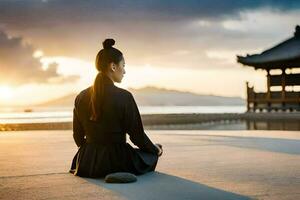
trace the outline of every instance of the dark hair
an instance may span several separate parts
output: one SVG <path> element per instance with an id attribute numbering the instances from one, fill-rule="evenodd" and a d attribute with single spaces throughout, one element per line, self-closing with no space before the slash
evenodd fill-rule
<path id="1" fill-rule="evenodd" d="M 91 88 L 91 97 L 90 101 L 91 113 L 90 120 L 97 121 L 98 121 L 100 117 L 99 117 L 102 112 L 103 103 L 104 89 L 103 84 L 102 82 L 104 73 L 107 73 L 108 68 L 110 63 L 112 62 L 116 64 L 117 64 L 123 59 L 123 55 L 121 51 L 113 47 L 112 47 L 115 43 L 115 39 L 104 39 L 106 40 L 102 42 L 103 48 L 98 53 L 96 57 L 95 65 L 97 70 L 98 70 L 98 73 Z"/>

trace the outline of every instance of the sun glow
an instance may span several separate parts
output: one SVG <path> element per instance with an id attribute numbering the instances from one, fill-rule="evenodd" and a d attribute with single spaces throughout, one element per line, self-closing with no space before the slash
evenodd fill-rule
<path id="1" fill-rule="evenodd" d="M 12 98 L 13 96 L 13 92 L 12 88 L 11 88 L 7 86 L 0 86 L 0 99 L 4 100 L 8 100 Z"/>

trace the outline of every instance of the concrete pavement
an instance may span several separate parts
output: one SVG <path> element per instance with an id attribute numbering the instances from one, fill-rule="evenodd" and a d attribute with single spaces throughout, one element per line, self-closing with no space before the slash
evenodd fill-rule
<path id="1" fill-rule="evenodd" d="M 253 199 L 300 199 L 300 131 L 206 131 L 202 130 L 174 131 L 145 130 L 154 143 L 159 143 L 163 145 L 164 152 L 158 163 L 156 171 L 139 176 L 137 182 L 126 184 L 107 184 L 101 179 L 93 179 L 77 177 L 67 172 L 77 148 L 72 137 L 72 130 L 52 131 L 9 131 L 0 133 L 0 199 L 111 199 Z"/>

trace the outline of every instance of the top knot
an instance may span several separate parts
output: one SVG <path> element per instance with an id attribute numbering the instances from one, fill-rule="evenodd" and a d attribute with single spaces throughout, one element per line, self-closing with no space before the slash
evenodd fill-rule
<path id="1" fill-rule="evenodd" d="M 115 44 L 115 40 L 113 39 L 105 39 L 105 41 L 101 44 L 103 44 L 103 48 L 106 49 L 110 48 Z"/>
<path id="2" fill-rule="evenodd" d="M 294 36 L 298 38 L 300 38 L 300 27 L 298 24 L 295 28 Z"/>

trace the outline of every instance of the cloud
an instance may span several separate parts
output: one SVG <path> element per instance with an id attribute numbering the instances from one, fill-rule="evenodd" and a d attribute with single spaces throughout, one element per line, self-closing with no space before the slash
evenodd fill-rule
<path id="1" fill-rule="evenodd" d="M 58 63 L 53 63 L 49 64 L 45 70 L 43 67 L 40 58 L 33 57 L 35 50 L 32 45 L 24 43 L 21 37 L 9 37 L 4 31 L 0 30 L 0 84 L 17 85 L 25 84 L 30 83 L 42 83 L 57 82 L 74 81 L 79 77 L 64 77 L 57 73 Z"/>
<path id="2" fill-rule="evenodd" d="M 1 52 L 0 66 L 3 62 L 1 58 L 6 53 L 12 66 L 7 68 L 5 73 L 1 65 L 0 82 L 4 81 L 8 83 L 10 76 L 15 84 L 27 83 L 28 81 L 54 83 L 67 81 L 71 83 L 76 80 L 74 69 L 79 67 L 82 75 L 81 81 L 90 82 L 94 75 L 94 61 L 97 53 L 102 47 L 102 41 L 107 37 L 116 39 L 116 47 L 124 53 L 129 72 L 131 68 L 138 69 L 146 65 L 159 74 L 158 70 L 163 69 L 170 72 L 170 76 L 162 78 L 162 84 L 168 84 L 168 80 L 175 83 L 177 78 L 172 76 L 174 71 L 192 71 L 197 80 L 201 81 L 196 88 L 200 91 L 213 90 L 206 85 L 215 85 L 215 90 L 222 89 L 220 93 L 225 92 L 221 86 L 225 83 L 232 84 L 237 94 L 242 90 L 232 82 L 234 80 L 246 78 L 248 71 L 236 62 L 236 54 L 257 53 L 266 48 L 272 46 L 293 34 L 295 25 L 300 17 L 300 1 L 290 0 L 187 0 L 153 0 L 149 1 L 135 0 L 0 0 L 0 27 L 10 36 L 22 36 L 22 38 L 14 37 L 12 41 L 2 36 L 6 42 L 10 41 L 10 48 L 4 46 L 1 41 L 0 48 L 6 48 L 5 53 Z M 48 66 L 45 71 L 41 69 L 40 58 L 31 58 L 34 51 L 33 46 L 45 53 L 43 58 L 58 62 Z M 63 65 L 57 58 L 75 59 L 73 63 L 67 62 Z M 73 76 L 61 76 L 60 74 L 72 75 L 66 72 L 70 65 Z M 223 79 L 218 80 L 214 79 L 227 71 Z M 30 43 L 26 48 L 20 45 L 21 41 Z M 130 73 L 143 77 L 143 75 L 132 71 Z M 196 82 L 189 86 L 194 91 Z M 50 88 L 56 84 L 49 84 Z M 184 74 L 178 73 L 183 78 Z M 84 83 L 78 86 L 83 87 Z M 251 79 L 255 77 L 247 76 Z"/>
<path id="3" fill-rule="evenodd" d="M 16 0 L 2 0 L 0 3 L 0 12 L 2 16 L 2 21 L 14 19 L 16 20 L 10 22 L 22 24 L 28 22 L 41 22 L 50 25 L 54 21 L 58 22 L 61 21 L 79 22 L 90 20 L 97 20 L 102 19 L 106 21 L 120 21 L 142 19 L 176 20 L 182 20 L 200 18 L 219 18 L 228 15 L 237 15 L 238 12 L 242 10 L 253 9 L 264 7 L 271 7 L 280 10 L 290 10 L 300 8 L 300 1 L 288 0 L 283 1 L 281 0 L 242 0 L 238 1 L 234 0 L 187 0 L 183 1 L 179 0 L 156 0 L 148 1 L 142 0 L 138 1 L 134 0 L 125 1 L 121 0 L 90 0 L 86 1 L 78 0 L 47 0 L 49 1 L 27 0 L 22 1 Z M 14 14 L 17 12 L 22 21 L 18 21 Z"/>
<path id="4" fill-rule="evenodd" d="M 43 50 L 47 56 L 63 56 L 77 58 L 93 63 L 97 53 L 102 47 L 101 42 L 108 37 L 116 39 L 115 47 L 120 49 L 125 55 L 126 63 L 133 65 L 143 65 L 150 62 L 151 66 L 172 67 L 204 68 L 209 67 L 224 67 L 219 56 L 207 56 L 207 51 L 212 52 L 238 52 L 242 49 L 247 51 L 270 45 L 292 32 L 298 15 L 293 15 L 294 21 L 286 20 L 287 25 L 281 29 L 284 20 L 280 20 L 280 17 L 288 15 L 292 12 L 299 12 L 300 2 L 291 0 L 282 1 L 276 0 L 188 0 L 184 1 L 174 0 L 130 1 L 112 0 L 50 0 L 46 1 L 30 0 L 23 1 L 15 0 L 1 0 L 0 5 L 0 27 L 4 27 L 11 35 L 22 35 L 25 40 L 29 41 L 37 47 Z M 256 23 L 252 20 L 259 20 L 260 29 L 256 28 Z M 272 20 L 274 13 L 278 13 L 276 20 Z M 265 10 L 269 11 L 265 19 Z M 226 67 L 233 66 L 227 63 Z"/>

